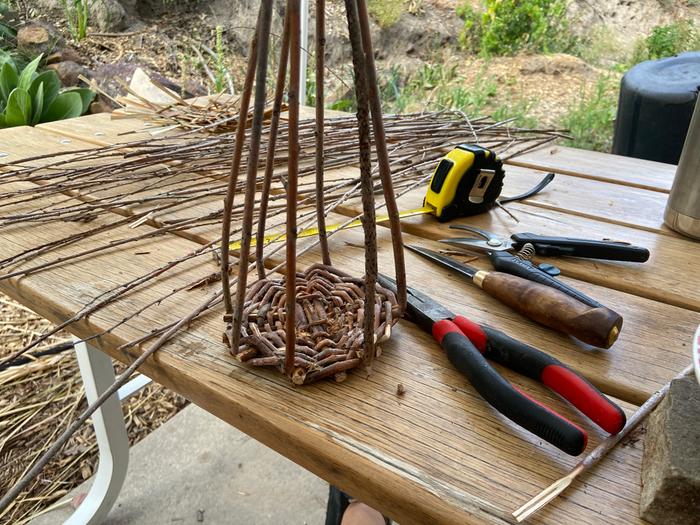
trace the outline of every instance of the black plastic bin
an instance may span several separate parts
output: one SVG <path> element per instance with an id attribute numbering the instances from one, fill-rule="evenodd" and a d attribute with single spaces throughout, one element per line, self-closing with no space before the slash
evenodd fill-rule
<path id="1" fill-rule="evenodd" d="M 616 154 L 674 164 L 678 163 L 700 87 L 700 52 L 688 52 L 677 56 L 659 60 L 642 62 L 628 71 L 622 79 L 612 152 Z"/>

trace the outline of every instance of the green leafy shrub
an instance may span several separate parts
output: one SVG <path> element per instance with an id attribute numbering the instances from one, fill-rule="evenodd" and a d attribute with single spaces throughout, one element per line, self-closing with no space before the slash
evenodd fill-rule
<path id="1" fill-rule="evenodd" d="M 58 76 L 54 71 L 48 70 L 40 73 L 36 72 L 42 56 L 40 55 L 19 72 L 13 61 L 5 61 L 0 68 L 0 128 L 29 125 L 76 117 L 86 112 L 95 95 L 90 89 L 76 88 L 61 91 Z"/>
<path id="2" fill-rule="evenodd" d="M 700 32 L 692 20 L 680 20 L 670 24 L 654 27 L 648 37 L 638 42 L 634 50 L 631 62 L 635 64 L 645 60 L 654 60 L 669 57 L 685 51 L 700 50 Z"/>
<path id="3" fill-rule="evenodd" d="M 577 40 L 570 30 L 566 16 L 568 0 L 485 0 L 485 10 L 481 16 L 468 4 L 463 4 L 457 9 L 457 13 L 465 22 L 464 30 L 460 39 L 463 45 L 471 50 L 480 52 L 485 55 L 511 55 L 524 51 L 535 53 L 562 52 L 570 52 L 577 46 Z"/>
<path id="4" fill-rule="evenodd" d="M 394 24 L 398 20 L 405 9 L 404 0 L 368 0 L 368 11 L 380 27 L 389 27 Z"/>
<path id="5" fill-rule="evenodd" d="M 568 112 L 563 119 L 563 125 L 568 129 L 571 139 L 567 141 L 567 145 L 584 149 L 609 152 L 611 148 L 617 104 L 618 92 L 618 84 L 616 80 L 610 77 L 604 76 L 599 78 L 592 89 L 582 88 L 579 101 L 570 107 Z"/>
<path id="6" fill-rule="evenodd" d="M 481 40 L 483 36 L 482 23 L 483 13 L 478 11 L 469 3 L 465 3 L 457 6 L 456 11 L 457 16 L 463 20 L 464 24 L 463 28 L 458 38 L 460 44 L 462 48 L 470 52 L 479 52 Z"/>

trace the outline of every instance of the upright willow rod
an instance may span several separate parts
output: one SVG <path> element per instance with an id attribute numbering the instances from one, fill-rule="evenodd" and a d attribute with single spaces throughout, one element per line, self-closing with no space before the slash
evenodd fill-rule
<path id="1" fill-rule="evenodd" d="M 225 314 L 224 319 L 227 324 L 232 321 L 233 307 L 231 299 L 229 275 L 229 263 L 230 223 L 240 167 L 246 126 L 241 124 L 247 121 L 257 54 L 258 40 L 261 23 L 261 15 L 259 10 L 255 33 L 251 41 L 249 56 L 249 61 L 245 79 L 243 92 L 240 101 L 239 124 L 236 129 L 236 136 L 234 144 L 234 152 L 224 204 L 222 225 L 221 270 L 222 287 L 224 291 L 224 298 Z"/>
<path id="2" fill-rule="evenodd" d="M 290 37 L 289 32 L 289 12 L 285 13 L 280 55 L 271 120 L 269 131 L 269 140 L 260 201 L 258 226 L 256 240 L 256 255 L 258 278 L 263 280 L 266 275 L 263 259 L 263 249 L 264 245 L 262 241 L 265 235 L 268 201 L 270 194 L 275 163 L 276 144 L 277 144 L 279 124 L 289 58 Z"/>
<path id="3" fill-rule="evenodd" d="M 287 239 L 286 244 L 286 264 L 285 345 L 285 361 L 284 365 L 286 376 L 292 376 L 296 346 L 296 299 L 296 240 L 297 227 L 296 220 L 298 176 L 299 168 L 299 96 L 300 58 L 301 47 L 300 42 L 300 9 L 299 0 L 288 0 L 287 7 L 290 19 L 290 72 L 288 102 L 289 106 L 288 145 L 289 156 L 288 163 L 286 228 Z"/>
<path id="4" fill-rule="evenodd" d="M 268 51 L 270 38 L 270 30 L 272 15 L 272 0 L 262 0 L 259 13 L 257 67 L 255 85 L 253 120 L 250 136 L 250 144 L 247 162 L 247 174 L 244 192 L 244 207 L 241 231 L 241 244 L 239 256 L 238 277 L 238 283 L 236 291 L 236 301 L 233 311 L 233 333 L 229 335 L 232 350 L 236 352 L 238 348 L 240 339 L 240 329 L 248 276 L 248 263 L 252 234 L 252 227 L 259 156 L 264 110 L 266 98 L 266 86 Z M 226 229 L 231 229 L 227 224 Z"/>
<path id="5" fill-rule="evenodd" d="M 325 0 L 316 0 L 316 24 L 315 47 L 316 73 L 315 86 L 316 91 L 315 98 L 315 147 L 316 201 L 318 236 L 323 264 L 330 265 L 331 260 L 326 230 L 324 207 L 324 137 L 324 74 L 325 52 Z"/>
<path id="6" fill-rule="evenodd" d="M 370 370 L 375 354 L 374 330 L 376 283 L 378 270 L 374 199 L 372 179 L 368 92 L 365 59 L 358 19 L 357 5 L 354 0 L 345 0 L 346 11 L 352 54 L 355 83 L 355 89 L 357 105 L 357 118 L 360 154 L 360 175 L 363 215 L 361 219 L 363 227 L 365 240 L 365 277 L 364 282 L 365 306 L 363 331 L 364 335 L 364 351 L 363 360 L 366 367 Z"/>
<path id="7" fill-rule="evenodd" d="M 402 315 L 406 307 L 407 297 L 407 289 L 405 263 L 399 212 L 393 188 L 382 113 L 377 80 L 366 0 L 356 0 L 357 6 L 358 23 L 364 54 L 364 62 L 368 100 L 371 111 L 376 153 L 379 166 L 379 171 L 388 213 L 394 259 L 397 288 L 397 297 Z"/>

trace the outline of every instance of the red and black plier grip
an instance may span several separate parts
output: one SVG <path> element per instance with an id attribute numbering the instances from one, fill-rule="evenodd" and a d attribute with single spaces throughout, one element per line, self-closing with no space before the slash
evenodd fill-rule
<path id="1" fill-rule="evenodd" d="M 586 448 L 587 436 L 584 430 L 559 414 L 538 402 L 506 381 L 488 362 L 487 358 L 544 384 L 569 401 L 603 429 L 612 434 L 618 433 L 627 424 L 624 412 L 595 387 L 574 371 L 556 359 L 493 328 L 477 324 L 462 316 L 456 314 L 422 292 L 408 287 L 407 313 L 414 322 L 433 335 L 445 351 L 449 360 L 470 382 L 484 399 L 505 416 L 526 429 L 569 454 L 578 455 Z M 381 286 L 391 290 L 397 287 L 392 279 L 380 274 L 378 280 Z"/>
<path id="2" fill-rule="evenodd" d="M 462 316 L 455 316 L 452 320 L 444 319 L 433 323 L 432 334 L 445 351 L 450 362 L 465 375 L 480 395 L 496 409 L 517 424 L 571 455 L 577 455 L 584 451 L 587 443 L 587 435 L 585 431 L 564 417 L 533 399 L 506 381 L 488 362 L 488 358 L 530 378 L 540 381 L 569 401 L 603 429 L 612 434 L 619 432 L 625 426 L 626 418 L 621 409 L 581 376 L 556 359 L 497 330 L 474 323 Z"/>

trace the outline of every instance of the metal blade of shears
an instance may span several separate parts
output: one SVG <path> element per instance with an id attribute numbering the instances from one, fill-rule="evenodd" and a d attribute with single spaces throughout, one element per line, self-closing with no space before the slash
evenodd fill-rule
<path id="1" fill-rule="evenodd" d="M 452 320 L 455 316 L 453 312 L 423 293 L 409 287 L 407 301 L 407 313 L 411 320 L 429 333 L 431 333 L 433 324 L 438 321 L 446 319 Z M 383 274 L 378 274 L 378 283 L 383 287 L 396 292 L 396 284 L 395 280 Z"/>

